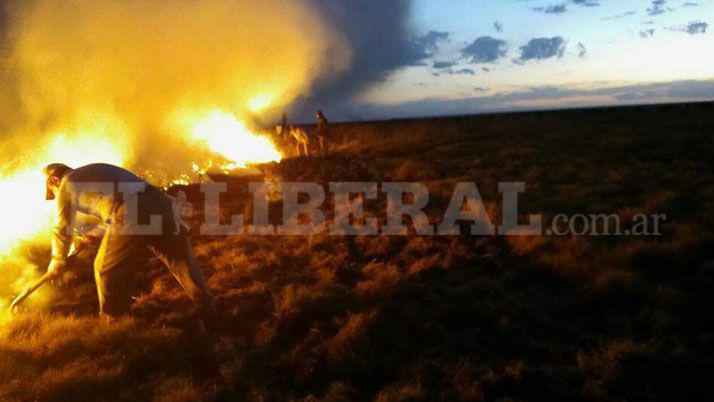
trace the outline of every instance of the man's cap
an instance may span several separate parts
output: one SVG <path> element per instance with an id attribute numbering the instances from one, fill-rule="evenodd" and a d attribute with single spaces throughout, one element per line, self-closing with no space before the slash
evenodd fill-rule
<path id="1" fill-rule="evenodd" d="M 50 189 L 50 177 L 57 177 L 61 179 L 73 169 L 66 165 L 59 163 L 55 163 L 47 166 L 43 169 L 43 172 L 47 178 L 46 183 L 46 200 L 54 200 L 56 197 L 55 193 Z"/>

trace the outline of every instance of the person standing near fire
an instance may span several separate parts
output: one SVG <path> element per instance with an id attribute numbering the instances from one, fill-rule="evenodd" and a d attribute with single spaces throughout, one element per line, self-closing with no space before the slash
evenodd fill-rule
<path id="1" fill-rule="evenodd" d="M 317 122 L 316 135 L 318 139 L 319 143 L 320 151 L 321 155 L 326 156 L 329 152 L 329 138 L 330 132 L 329 123 L 324 114 L 321 110 L 316 113 Z"/>
<path id="2" fill-rule="evenodd" d="M 94 164 L 74 169 L 62 164 L 50 164 L 44 170 L 46 181 L 46 199 L 57 201 L 57 217 L 52 238 L 52 259 L 46 271 L 55 277 L 65 268 L 73 238 L 76 234 L 74 226 L 81 214 L 93 216 L 103 223 L 104 229 L 101 244 L 94 262 L 94 272 L 98 295 L 100 317 L 111 320 L 129 313 L 134 292 L 135 277 L 139 269 L 145 265 L 146 251 L 151 251 L 168 268 L 190 298 L 208 311 L 214 311 L 214 298 L 208 287 L 202 270 L 191 248 L 186 226 L 182 222 L 169 196 L 132 173 L 122 168 L 106 164 Z M 152 222 L 147 225 L 139 224 L 142 220 Z"/>
<path id="3" fill-rule="evenodd" d="M 281 120 L 279 124 L 276 128 L 276 132 L 282 137 L 282 141 L 285 142 L 288 140 L 289 131 L 289 126 L 288 119 L 286 114 L 283 114 Z"/>

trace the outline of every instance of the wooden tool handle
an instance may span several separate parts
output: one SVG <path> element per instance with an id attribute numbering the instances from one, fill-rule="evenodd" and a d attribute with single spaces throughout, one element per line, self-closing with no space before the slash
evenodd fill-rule
<path id="1" fill-rule="evenodd" d="M 43 275 L 43 276 L 30 286 L 23 292 L 14 299 L 10 307 L 12 311 L 33 293 L 42 286 L 49 280 L 50 280 L 52 276 L 49 272 Z"/>

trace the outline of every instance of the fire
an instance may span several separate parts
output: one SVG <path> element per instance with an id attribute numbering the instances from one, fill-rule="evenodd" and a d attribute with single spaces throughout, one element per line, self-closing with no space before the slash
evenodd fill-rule
<path id="1" fill-rule="evenodd" d="M 104 116 L 94 116 L 95 123 L 76 130 L 59 131 L 48 136 L 41 148 L 20 157 L 13 163 L 0 167 L 0 220 L 3 226 L 0 232 L 0 266 L 6 278 L 13 278 L 0 288 L 0 297 L 7 297 L 9 293 L 16 293 L 33 280 L 40 268 L 25 259 L 21 251 L 22 247 L 28 244 L 41 242 L 48 245 L 52 223 L 54 203 L 45 201 L 44 177 L 41 170 L 49 163 L 62 162 L 74 167 L 99 162 L 126 166 L 130 163 L 131 145 L 124 140 L 126 128 L 115 119 Z M 225 161 L 224 168 L 246 167 L 250 163 L 259 163 L 281 160 L 281 155 L 269 138 L 254 133 L 233 114 L 215 110 L 206 114 L 186 113 L 179 119 L 180 125 L 175 128 L 177 141 L 193 142 Z M 198 164 L 194 163 L 186 171 L 203 171 Z M 0 323 L 7 318 L 1 312 Z M 5 305 L 0 300 L 0 309 Z"/>
<path id="2" fill-rule="evenodd" d="M 0 220 L 3 226 L 0 236 L 0 258 L 6 257 L 19 243 L 48 233 L 52 204 L 44 201 L 44 178 L 41 171 L 48 163 L 61 162 L 75 167 L 100 162 L 126 166 L 129 159 L 129 145 L 122 141 L 122 125 L 110 119 L 97 119 L 100 123 L 85 129 L 81 129 L 72 134 L 68 132 L 58 132 L 49 136 L 43 147 L 28 155 L 20 156 L 15 162 L 0 167 Z M 243 167 L 250 163 L 260 163 L 280 160 L 281 156 L 269 138 L 252 133 L 247 127 L 232 114 L 214 111 L 202 117 L 189 116 L 183 122 L 183 131 L 190 135 L 189 139 L 198 143 L 213 153 L 221 156 L 227 161 L 227 165 Z M 186 171 L 199 171 L 199 165 L 186 166 Z"/>
<path id="3" fill-rule="evenodd" d="M 21 241 L 35 237 L 42 231 L 47 232 L 51 215 L 51 204 L 44 200 L 44 178 L 41 170 L 49 163 L 60 162 L 75 166 L 98 162 L 123 164 L 126 159 L 126 146 L 121 141 L 113 140 L 113 133 L 105 124 L 96 124 L 73 135 L 62 131 L 50 136 L 43 147 L 29 155 L 20 156 L 17 162 L 13 163 L 14 170 L 10 171 L 10 166 L 4 166 L 0 172 L 0 221 L 4 227 L 0 234 L 0 258 L 7 254 Z"/>
<path id="4" fill-rule="evenodd" d="M 259 113 L 263 111 L 269 107 L 273 103 L 274 99 L 273 95 L 269 93 L 263 93 L 253 97 L 249 99 L 248 103 L 248 107 L 251 112 L 255 113 Z"/>
<path id="5" fill-rule="evenodd" d="M 282 158 L 280 153 L 268 137 L 256 134 L 250 131 L 243 122 L 237 119 L 235 115 L 221 111 L 215 110 L 207 114 L 201 115 L 188 114 L 179 119 L 188 130 L 191 139 L 208 148 L 211 152 L 222 156 L 230 162 L 220 167 L 227 169 L 238 167 L 245 168 L 250 163 L 264 163 L 278 161 Z M 194 163 L 193 170 L 198 172 L 199 166 Z"/>
<path id="6" fill-rule="evenodd" d="M 8 177 L 0 177 L 0 220 L 4 228 L 0 233 L 0 258 L 4 257 L 18 242 L 34 235 L 45 226 L 47 221 L 50 216 L 50 212 L 44 200 L 44 195 L 42 185 L 43 181 L 42 172 L 38 169 L 30 169 Z"/>
<path id="7" fill-rule="evenodd" d="M 126 166 L 129 159 L 129 145 L 121 140 L 123 131 L 122 125 L 108 118 L 96 118 L 100 123 L 77 131 L 73 134 L 66 132 L 58 132 L 50 136 L 43 147 L 29 155 L 21 156 L 16 162 L 0 167 L 0 220 L 3 226 L 0 236 L 0 258 L 6 257 L 19 243 L 49 233 L 52 203 L 44 201 L 44 178 L 41 171 L 48 163 L 61 162 L 74 167 L 99 162 Z M 189 140 L 195 141 L 213 153 L 221 156 L 227 161 L 226 165 L 244 167 L 250 163 L 280 161 L 281 155 L 269 138 L 253 133 L 232 114 L 219 111 L 214 111 L 201 117 L 191 115 L 184 118 L 182 131 L 190 135 Z M 199 171 L 199 164 L 186 167 L 186 171 Z"/>
<path id="8" fill-rule="evenodd" d="M 54 208 L 54 203 L 45 201 L 44 178 L 42 170 L 48 163 L 61 162 L 77 166 L 99 161 L 118 164 L 124 163 L 126 156 L 126 145 L 114 135 L 112 128 L 122 127 L 114 122 L 105 118 L 96 118 L 96 123 L 78 131 L 74 134 L 59 132 L 49 136 L 43 147 L 25 155 L 19 156 L 15 161 L 0 168 L 0 220 L 2 227 L 0 234 L 0 267 L 3 272 L 4 282 L 0 287 L 0 297 L 5 298 L 12 294 L 17 293 L 35 279 L 39 268 L 25 258 L 22 251 L 23 247 L 34 243 L 42 242 L 48 245 Z M 0 300 L 0 324 L 9 318 L 4 310 L 6 300 Z M 47 297 L 46 292 L 33 298 L 37 303 Z"/>
<path id="9" fill-rule="evenodd" d="M 105 1 L 79 0 L 70 8 L 59 0 L 45 0 L 28 2 L 12 2 L 2 25 L 3 44 L 0 59 L 0 188 L 0 300 L 18 291 L 24 277 L 40 270 L 26 259 L 25 245 L 37 243 L 47 250 L 52 214 L 52 203 L 44 201 L 44 180 L 40 170 L 49 163 L 62 162 L 74 167 L 99 161 L 124 166 L 159 185 L 179 181 L 186 183 L 210 168 L 244 167 L 254 162 L 280 161 L 280 153 L 268 137 L 260 135 L 257 122 L 273 119 L 296 100 L 309 94 L 314 83 L 346 70 L 353 56 L 338 28 L 327 22 L 311 2 L 206 0 L 202 1 Z"/>

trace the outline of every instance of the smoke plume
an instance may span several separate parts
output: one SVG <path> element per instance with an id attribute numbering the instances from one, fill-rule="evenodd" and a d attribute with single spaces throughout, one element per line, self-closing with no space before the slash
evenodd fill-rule
<path id="1" fill-rule="evenodd" d="M 350 66 L 351 50 L 339 31 L 312 2 L 272 0 L 251 1 L 211 0 L 128 1 L 120 0 L 20 0 L 6 3 L 0 76 L 0 127 L 4 136 L 0 157 L 7 161 L 60 136 L 66 136 L 69 144 L 78 136 L 96 139 L 125 154 L 124 163 L 131 167 L 170 170 L 172 166 L 190 166 L 186 152 L 189 147 L 176 124 L 188 115 L 200 115 L 216 110 L 232 113 L 248 123 L 285 107 L 298 97 L 307 95 L 316 79 L 332 76 Z M 89 147 L 84 152 L 91 154 L 94 150 Z"/>
<path id="2" fill-rule="evenodd" d="M 307 120 L 316 109 L 325 109 L 329 117 L 345 118 L 351 116 L 355 96 L 399 67 L 416 63 L 427 55 L 411 39 L 408 21 L 410 6 L 409 0 L 382 1 L 378 0 L 260 0 L 163 0 L 11 0 L 0 8 L 0 153 L 6 174 L 29 150 L 57 140 L 67 144 L 83 144 L 87 148 L 74 150 L 79 154 L 121 153 L 122 164 L 135 169 L 164 173 L 165 177 L 175 176 L 197 159 L 206 158 L 186 138 L 186 128 L 179 123 L 219 110 L 236 115 L 245 125 L 254 126 L 256 121 L 270 122 L 287 109 L 295 120 Z"/>
<path id="3" fill-rule="evenodd" d="M 333 25 L 338 26 L 342 35 L 352 52 L 352 63 L 336 77 L 326 76 L 318 80 L 309 95 L 296 103 L 294 109 L 302 120 L 310 119 L 315 110 L 324 109 L 330 115 L 339 119 L 348 119 L 358 117 L 355 111 L 356 101 L 355 97 L 371 86 L 381 82 L 392 72 L 402 67 L 417 64 L 429 56 L 428 50 L 415 41 L 409 22 L 412 3 L 408 0 L 359 0 L 314 0 L 318 6 Z"/>

